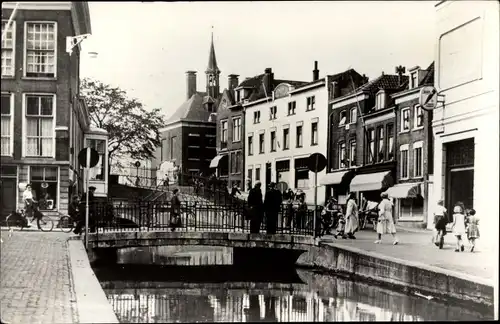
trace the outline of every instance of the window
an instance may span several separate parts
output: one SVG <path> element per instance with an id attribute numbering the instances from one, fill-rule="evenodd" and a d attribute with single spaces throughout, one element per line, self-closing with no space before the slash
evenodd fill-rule
<path id="1" fill-rule="evenodd" d="M 296 129 L 296 146 L 297 148 L 301 148 L 303 144 L 302 133 L 302 126 L 297 126 Z"/>
<path id="2" fill-rule="evenodd" d="M 274 107 L 270 107 L 270 120 L 273 120 L 277 118 L 277 106 L 272 106 Z"/>
<path id="3" fill-rule="evenodd" d="M 174 159 L 175 153 L 174 155 L 177 139 L 177 138 L 178 137 L 174 136 L 170 138 L 170 159 Z"/>
<path id="4" fill-rule="evenodd" d="M 403 217 L 423 217 L 424 211 L 424 201 L 422 196 L 421 195 L 417 195 L 417 197 L 413 198 L 408 198 L 400 199 L 400 216 Z"/>
<path id="5" fill-rule="evenodd" d="M 248 137 L 248 155 L 251 156 L 253 155 L 253 136 L 251 135 L 249 136 Z"/>
<path id="6" fill-rule="evenodd" d="M 30 178 L 34 195 L 33 199 L 39 201 L 39 208 L 42 210 L 50 210 L 56 207 L 58 180 L 58 167 L 44 167 L 34 166 L 30 168 Z"/>
<path id="7" fill-rule="evenodd" d="M 346 154 L 346 143 L 344 142 L 342 142 L 338 144 L 339 146 L 338 154 L 339 158 L 339 168 L 343 168 L 347 167 Z"/>
<path id="8" fill-rule="evenodd" d="M 260 111 L 255 111 L 254 114 L 254 124 L 260 123 Z"/>
<path id="9" fill-rule="evenodd" d="M 352 125 L 352 123 L 356 123 L 357 119 L 357 108 L 355 107 L 350 109 L 350 114 L 349 118 L 350 117 L 349 121 Z"/>
<path id="10" fill-rule="evenodd" d="M 414 124 L 415 122 L 414 128 L 418 128 L 423 127 L 423 110 L 421 106 L 419 105 L 415 105 L 414 110 Z"/>
<path id="11" fill-rule="evenodd" d="M 13 152 L 13 115 L 12 117 L 13 110 L 11 98 L 11 94 L 2 94 L 1 97 L 1 155 L 5 155 L 10 156 Z"/>
<path id="12" fill-rule="evenodd" d="M 161 162 L 167 160 L 167 154 L 168 144 L 166 139 L 162 139 L 161 144 Z"/>
<path id="13" fill-rule="evenodd" d="M 289 129 L 287 128 L 285 129 L 283 129 L 283 150 L 288 150 L 289 148 L 289 138 L 290 140 Z"/>
<path id="14" fill-rule="evenodd" d="M 356 140 L 351 140 L 350 143 L 350 151 L 349 158 L 350 166 L 353 167 L 356 165 Z"/>
<path id="15" fill-rule="evenodd" d="M 260 172 L 261 174 L 260 169 L 260 167 L 256 167 L 255 172 L 255 179 L 256 181 L 260 181 Z"/>
<path id="16" fill-rule="evenodd" d="M 275 131 L 271 131 L 270 134 L 270 148 L 271 152 L 275 152 L 276 150 L 276 133 Z"/>
<path id="17" fill-rule="evenodd" d="M 422 177 L 423 175 L 423 152 L 422 145 L 423 147 L 423 142 L 419 141 L 421 142 L 415 142 L 413 145 L 414 156 L 413 159 L 414 173 L 414 177 Z"/>
<path id="18" fill-rule="evenodd" d="M 384 127 L 380 127 L 377 129 L 378 143 L 378 161 L 381 162 L 384 160 Z"/>
<path id="19" fill-rule="evenodd" d="M 228 136 L 228 122 L 227 120 L 223 120 L 222 122 L 221 120 L 221 149 L 223 149 L 227 148 Z"/>
<path id="20" fill-rule="evenodd" d="M 288 103 L 288 115 L 293 115 L 295 114 L 296 106 L 296 102 L 294 101 Z"/>
<path id="21" fill-rule="evenodd" d="M 416 71 L 410 74 L 410 89 L 412 89 L 418 87 L 418 71 Z"/>
<path id="22" fill-rule="evenodd" d="M 341 126 L 345 125 L 346 121 L 346 111 L 344 110 L 345 111 L 341 111 L 340 114 L 339 119 L 340 117 L 339 126 Z"/>
<path id="23" fill-rule="evenodd" d="M 230 173 L 232 174 L 236 173 L 236 154 L 237 153 L 233 152 L 231 153 L 230 154 Z"/>
<path id="24" fill-rule="evenodd" d="M 375 133 L 374 129 L 372 129 L 367 131 L 367 139 L 368 143 L 367 152 L 367 159 L 368 163 L 370 163 L 374 162 L 374 158 L 376 153 L 375 150 Z"/>
<path id="25" fill-rule="evenodd" d="M 26 130 L 27 134 L 26 149 L 26 156 L 53 156 L 54 152 L 54 109 L 55 100 L 54 95 L 26 95 Z"/>
<path id="26" fill-rule="evenodd" d="M 259 153 L 262 154 L 264 153 L 264 148 L 265 150 L 264 143 L 265 138 L 264 137 L 264 133 L 260 134 L 259 135 Z"/>
<path id="27" fill-rule="evenodd" d="M 307 106 L 306 111 L 310 111 L 315 109 L 315 96 L 310 96 L 312 97 L 307 97 Z"/>
<path id="28" fill-rule="evenodd" d="M 404 132 L 409 130 L 410 128 L 410 110 L 409 108 L 405 108 L 401 110 L 401 132 Z"/>
<path id="29" fill-rule="evenodd" d="M 241 171 L 240 162 L 241 164 L 241 151 L 237 151 L 236 153 L 235 160 L 235 173 L 240 173 Z"/>
<path id="30" fill-rule="evenodd" d="M 15 59 L 14 55 L 15 37 L 15 21 L 12 21 L 9 30 L 5 34 L 4 38 L 1 43 L 1 76 L 14 76 L 14 65 Z M 2 35 L 4 35 L 4 31 L 7 26 L 7 20 L 2 21 Z"/>
<path id="31" fill-rule="evenodd" d="M 86 139 L 86 146 L 95 149 L 99 154 L 99 160 L 98 164 L 94 167 L 90 173 L 90 180 L 105 180 L 105 164 L 106 144 L 105 140 L 97 139 Z"/>
<path id="32" fill-rule="evenodd" d="M 401 179 L 405 179 L 408 178 L 408 170 L 409 166 L 408 155 L 408 145 L 402 145 L 400 148 L 401 157 L 400 168 L 400 177 Z"/>
<path id="33" fill-rule="evenodd" d="M 318 143 L 318 124 L 317 122 L 313 122 L 311 125 L 311 145 L 317 145 Z"/>
<path id="34" fill-rule="evenodd" d="M 26 64 L 25 70 L 28 77 L 56 77 L 56 23 L 28 23 L 26 25 Z"/>
<path id="35" fill-rule="evenodd" d="M 387 144 L 387 149 L 386 147 L 387 152 L 387 156 L 389 160 L 392 160 L 394 157 L 394 152 L 393 154 L 394 146 L 394 137 L 393 130 L 394 128 L 393 124 L 388 124 L 387 127 L 387 139 L 388 137 Z"/>
<path id="36" fill-rule="evenodd" d="M 234 117 L 232 121 L 233 123 L 233 142 L 240 142 L 241 140 L 241 118 L 239 117 L 235 118 Z"/>
<path id="37" fill-rule="evenodd" d="M 386 104 L 386 95 L 385 91 L 381 90 L 383 91 L 378 92 L 376 96 L 376 108 L 377 110 L 382 109 L 384 109 Z"/>
<path id="38" fill-rule="evenodd" d="M 252 188 L 253 176 L 253 169 L 248 169 L 247 178 L 248 179 L 250 180 L 249 188 L 246 189 L 249 190 Z"/>

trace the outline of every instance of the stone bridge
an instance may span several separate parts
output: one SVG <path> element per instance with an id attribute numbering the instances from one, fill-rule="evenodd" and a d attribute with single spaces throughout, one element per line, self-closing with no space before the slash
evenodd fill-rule
<path id="1" fill-rule="evenodd" d="M 227 232 L 170 232 L 166 231 L 144 232 L 133 231 L 135 232 L 107 232 L 95 234 L 89 234 L 88 254 L 91 262 L 106 262 L 117 263 L 117 250 L 125 248 L 163 246 L 197 246 L 201 245 L 229 247 L 233 248 L 233 265 L 294 265 L 300 255 L 315 245 L 315 239 L 310 236 L 283 234 L 254 234 Z"/>

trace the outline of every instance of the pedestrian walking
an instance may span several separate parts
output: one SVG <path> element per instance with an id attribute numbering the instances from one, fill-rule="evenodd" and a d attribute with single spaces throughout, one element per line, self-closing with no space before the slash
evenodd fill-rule
<path id="1" fill-rule="evenodd" d="M 356 239 L 354 235 L 354 234 L 358 229 L 359 224 L 358 211 L 358 207 L 356 203 L 355 193 L 351 192 L 347 201 L 346 216 L 346 225 L 345 232 L 348 238 L 352 239 Z"/>
<path id="2" fill-rule="evenodd" d="M 231 192 L 231 197 L 235 199 L 237 194 L 241 195 L 241 193 L 238 187 L 238 183 L 235 182 L 232 187 Z"/>
<path id="3" fill-rule="evenodd" d="M 250 233 L 259 233 L 261 225 L 263 218 L 264 211 L 264 207 L 261 188 L 261 182 L 256 182 L 255 186 L 250 191 L 248 196 L 247 201 L 249 207 L 250 219 Z"/>
<path id="4" fill-rule="evenodd" d="M 462 239 L 463 238 L 465 238 L 466 232 L 465 224 L 466 218 L 465 220 L 464 210 L 461 206 L 457 205 L 456 205 L 453 210 L 453 221 L 452 225 L 453 233 L 455 236 L 457 240 L 455 252 L 465 251 L 464 250 L 464 245 Z"/>
<path id="5" fill-rule="evenodd" d="M 379 204 L 379 214 L 377 226 L 377 232 L 378 238 L 375 242 L 375 244 L 381 244 L 382 234 L 392 234 L 393 238 L 394 238 L 393 245 L 397 245 L 399 242 L 396 235 L 396 229 L 394 223 L 392 212 L 393 206 L 392 202 L 390 201 L 386 192 L 382 192 L 381 195 L 382 200 Z"/>
<path id="6" fill-rule="evenodd" d="M 171 231 L 173 232 L 178 227 L 182 226 L 181 219 L 180 214 L 181 216 L 181 202 L 179 196 L 179 189 L 175 188 L 174 188 L 172 192 L 173 194 L 170 201 L 171 205 L 170 218 L 170 223 Z"/>
<path id="7" fill-rule="evenodd" d="M 435 232 L 433 236 L 433 241 L 436 246 L 442 248 L 444 237 L 446 234 L 446 226 L 448 222 L 447 210 L 444 206 L 444 201 L 440 199 L 434 209 L 434 217 L 433 221 Z"/>
<path id="8" fill-rule="evenodd" d="M 282 201 L 282 196 L 275 183 L 271 182 L 269 186 L 269 189 L 266 193 L 264 201 L 264 205 L 266 218 L 266 226 L 267 234 L 275 234 L 277 226 L 279 212 L 281 211 Z"/>
<path id="9" fill-rule="evenodd" d="M 470 252 L 473 252 L 475 247 L 475 240 L 479 238 L 480 236 L 478 224 L 480 219 L 476 216 L 476 212 L 473 208 L 469 211 L 469 215 L 467 221 L 468 225 L 467 226 L 467 237 L 469 241 L 470 245 Z"/>

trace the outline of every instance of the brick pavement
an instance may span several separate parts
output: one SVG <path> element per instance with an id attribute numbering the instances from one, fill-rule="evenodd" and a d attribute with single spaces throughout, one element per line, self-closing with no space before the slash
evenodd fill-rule
<path id="1" fill-rule="evenodd" d="M 33 323 L 73 323 L 78 322 L 74 296 L 72 288 L 67 241 L 69 234 L 58 232 L 47 233 L 28 231 L 14 231 L 10 237 L 8 231 L 2 230 L 1 256 L 0 307 L 0 314 L 2 322 L 14 324 Z"/>
<path id="2" fill-rule="evenodd" d="M 393 240 L 391 235 L 384 235 L 382 239 L 382 244 L 373 244 L 377 237 L 376 232 L 371 229 L 365 229 L 356 233 L 356 240 L 344 239 L 335 239 L 329 235 L 324 237 L 323 241 L 333 245 L 344 246 L 350 246 L 367 251 L 374 252 L 396 258 L 425 264 L 449 270 L 456 271 L 487 279 L 493 279 L 497 276 L 496 269 L 498 262 L 498 255 L 492 251 L 481 249 L 479 244 L 478 248 L 472 253 L 468 252 L 468 242 L 465 242 L 466 251 L 458 253 L 454 252 L 456 240 L 452 234 L 445 235 L 445 245 L 441 251 L 431 242 L 432 236 L 432 231 L 407 231 L 399 229 L 397 235 L 400 243 L 396 246 L 392 245 Z"/>

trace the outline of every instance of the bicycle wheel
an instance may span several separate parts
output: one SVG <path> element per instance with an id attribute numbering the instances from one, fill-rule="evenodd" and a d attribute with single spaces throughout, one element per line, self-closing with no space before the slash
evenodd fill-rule
<path id="1" fill-rule="evenodd" d="M 15 215 L 9 214 L 6 218 L 6 224 L 9 230 L 12 230 L 16 227 L 20 227 L 21 223 L 20 225 L 19 219 L 16 218 Z"/>
<path id="2" fill-rule="evenodd" d="M 74 228 L 74 222 L 72 218 L 68 216 L 62 216 L 59 221 L 58 225 L 59 229 L 60 227 L 62 232 L 67 233 L 71 232 Z"/>
<path id="3" fill-rule="evenodd" d="M 54 224 L 52 219 L 48 216 L 45 216 L 45 215 L 40 218 L 37 219 L 37 225 L 40 230 L 44 232 L 49 232 L 53 230 Z"/>

